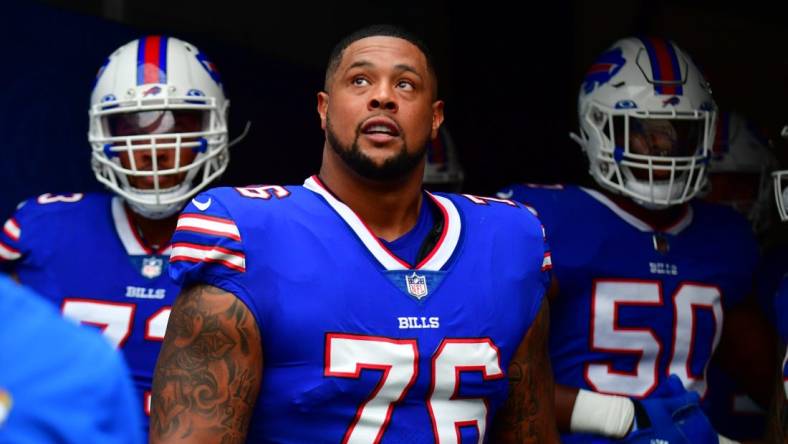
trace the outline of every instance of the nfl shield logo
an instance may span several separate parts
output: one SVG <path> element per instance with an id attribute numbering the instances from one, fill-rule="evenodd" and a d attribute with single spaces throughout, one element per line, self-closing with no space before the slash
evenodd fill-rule
<path id="1" fill-rule="evenodd" d="M 163 261 L 161 258 L 153 257 L 143 258 L 142 265 L 141 274 L 145 277 L 151 279 L 158 277 L 162 272 Z"/>
<path id="2" fill-rule="evenodd" d="M 406 287 L 409 294 L 419 299 L 423 298 L 428 294 L 428 290 L 426 281 L 426 277 L 418 275 L 414 272 L 411 276 L 405 276 L 406 283 Z"/>

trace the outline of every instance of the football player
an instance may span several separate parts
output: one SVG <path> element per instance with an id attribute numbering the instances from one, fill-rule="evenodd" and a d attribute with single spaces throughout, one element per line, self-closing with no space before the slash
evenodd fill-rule
<path id="1" fill-rule="evenodd" d="M 550 346 L 557 385 L 557 414 L 566 442 L 587 442 L 594 435 L 639 440 L 644 437 L 672 442 L 717 442 L 716 433 L 703 439 L 689 436 L 710 425 L 697 409 L 697 399 L 706 395 L 705 368 L 716 349 L 727 363 L 737 361 L 737 373 L 767 371 L 755 364 L 742 368 L 738 347 L 722 347 L 729 335 L 746 343 L 753 331 L 740 332 L 740 308 L 745 306 L 759 252 L 747 221 L 730 208 L 693 200 L 704 184 L 713 135 L 716 108 L 708 85 L 688 55 L 671 41 L 659 38 L 631 38 L 617 41 L 597 59 L 586 75 L 579 94 L 580 135 L 572 135 L 587 155 L 596 187 L 516 185 L 500 193 L 531 206 L 545 225 L 556 266 L 554 274 L 559 292 L 552 311 Z M 666 389 L 673 374 L 695 398 L 686 398 L 677 387 Z M 769 387 L 758 387 L 760 399 L 767 403 Z M 695 421 L 684 421 L 690 411 Z M 749 349 L 757 356 L 758 344 Z"/>
<path id="2" fill-rule="evenodd" d="M 715 135 L 708 175 L 708 185 L 702 194 L 705 200 L 730 206 L 748 218 L 758 238 L 763 238 L 773 221 L 773 189 L 771 173 L 777 166 L 777 160 L 766 139 L 758 129 L 737 112 L 719 112 L 717 118 Z M 746 392 L 713 360 L 708 367 L 707 376 L 709 389 L 703 405 L 715 429 L 726 436 L 740 441 L 761 439 L 764 435 L 766 422 L 765 411 L 754 402 Z M 774 292 L 785 269 L 785 260 L 779 261 L 762 261 L 757 271 L 757 293 L 761 310 L 767 313 L 772 311 Z"/>
<path id="3" fill-rule="evenodd" d="M 99 328 L 114 346 L 121 349 L 131 370 L 139 395 L 139 408 L 149 412 L 151 383 L 155 362 L 165 331 L 172 303 L 179 290 L 167 275 L 170 240 L 175 229 L 178 213 L 188 200 L 222 173 L 229 162 L 227 120 L 229 101 L 225 98 L 219 74 L 210 59 L 194 45 L 172 37 L 151 35 L 127 43 L 111 54 L 98 71 L 90 101 L 88 138 L 92 149 L 92 165 L 96 178 L 113 193 L 44 194 L 24 202 L 6 223 L 0 237 L 0 257 L 21 282 L 30 286 L 58 306 L 67 318 Z"/>
<path id="4" fill-rule="evenodd" d="M 443 120 L 443 102 L 437 98 L 437 81 L 429 52 L 416 38 L 394 26 L 371 26 L 348 36 L 336 46 L 329 60 L 324 91 L 319 93 L 317 108 L 325 135 L 320 172 L 300 186 L 257 186 L 215 189 L 197 196 L 180 217 L 174 239 L 170 273 L 184 288 L 175 303 L 155 375 L 151 427 L 152 442 L 338 442 L 361 443 L 556 442 L 552 381 L 546 345 L 548 311 L 545 296 L 550 264 L 539 222 L 527 209 L 511 201 L 498 202 L 472 196 L 432 194 L 422 190 L 427 142 L 436 137 Z"/>

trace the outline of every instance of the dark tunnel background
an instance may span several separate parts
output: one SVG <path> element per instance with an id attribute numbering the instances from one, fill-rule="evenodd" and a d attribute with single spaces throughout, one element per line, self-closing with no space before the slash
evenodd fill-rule
<path id="1" fill-rule="evenodd" d="M 691 54 L 710 80 L 720 109 L 740 111 L 773 136 L 788 122 L 788 51 L 788 29 L 784 23 L 788 7 L 759 2 L 727 6 L 709 1 L 520 2 L 517 6 L 493 2 L 461 5 L 447 0 L 406 4 L 383 2 L 222 2 L 130 0 L 48 1 L 5 0 L 0 20 L 0 48 L 4 56 L 0 73 L 0 144 L 4 161 L 0 185 L 0 216 L 7 217 L 22 199 L 46 192 L 57 193 L 100 190 L 90 170 L 90 150 L 87 139 L 89 96 L 94 76 L 101 63 L 116 47 L 145 33 L 163 33 L 188 40 L 209 54 L 219 68 L 231 106 L 231 137 L 240 133 L 246 121 L 252 122 L 250 135 L 232 150 L 231 164 L 221 183 L 235 185 L 258 183 L 299 184 L 318 169 L 323 138 L 315 108 L 328 53 L 341 36 L 370 23 L 401 24 L 423 37 L 435 53 L 442 97 L 446 100 L 446 122 L 467 175 L 463 191 L 486 195 L 511 182 L 578 182 L 586 179 L 585 157 L 567 135 L 576 128 L 576 94 L 584 73 L 596 55 L 617 39 L 634 33 L 670 37 Z"/>

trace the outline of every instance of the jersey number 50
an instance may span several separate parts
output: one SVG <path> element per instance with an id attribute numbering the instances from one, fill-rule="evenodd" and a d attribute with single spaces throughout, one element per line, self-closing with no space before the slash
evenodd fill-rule
<path id="1" fill-rule="evenodd" d="M 592 351 L 607 353 L 618 353 L 639 357 L 634 372 L 625 372 L 617 370 L 608 362 L 586 364 L 585 377 L 590 386 L 597 391 L 633 397 L 646 397 L 655 389 L 659 380 L 658 369 L 664 347 L 655 331 L 648 327 L 623 326 L 619 324 L 619 309 L 626 306 L 659 307 L 664 305 L 662 288 L 659 281 L 596 280 L 592 291 L 591 346 Z M 672 296 L 673 316 L 672 347 L 666 374 L 677 374 L 686 388 L 694 390 L 703 396 L 706 390 L 705 371 L 710 356 L 695 356 L 698 338 L 707 338 L 711 342 L 709 350 L 713 351 L 719 342 L 722 326 L 721 290 L 717 287 L 694 283 L 681 283 Z M 713 332 L 699 331 L 701 327 L 696 321 L 697 310 L 707 310 L 712 314 L 714 321 Z M 702 363 L 703 373 L 696 376 L 691 370 L 691 360 Z"/>

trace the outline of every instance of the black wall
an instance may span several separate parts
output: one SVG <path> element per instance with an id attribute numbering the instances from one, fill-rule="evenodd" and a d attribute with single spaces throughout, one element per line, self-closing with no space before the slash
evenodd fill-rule
<path id="1" fill-rule="evenodd" d="M 466 191 L 488 194 L 512 181 L 552 182 L 584 180 L 584 158 L 567 133 L 576 126 L 575 108 L 576 92 L 587 65 L 615 39 L 637 32 L 668 36 L 690 52 L 712 80 L 715 96 L 723 108 L 740 110 L 774 133 L 788 118 L 783 104 L 788 103 L 788 29 L 783 25 L 784 9 L 765 3 L 724 7 L 715 2 L 650 2 L 646 1 L 572 2 L 523 2 L 515 8 L 507 3 L 483 2 L 464 7 L 448 0 L 405 4 L 388 2 L 350 3 L 328 1 L 313 5 L 301 2 L 217 2 L 130 0 L 122 1 L 6 0 L 0 18 L 0 89 L 0 143 L 4 174 L 0 175 L 0 216 L 7 216 L 22 198 L 45 192 L 68 192 L 100 189 L 90 172 L 87 110 L 91 84 L 98 66 L 113 49 L 143 33 L 165 33 L 186 39 L 207 52 L 219 67 L 231 104 L 231 133 L 238 135 L 246 121 L 252 121 L 251 135 L 235 149 L 224 184 L 272 183 L 298 183 L 318 169 L 323 140 L 315 108 L 328 52 L 340 37 L 366 24 L 384 22 L 401 24 L 422 35 L 436 54 L 449 129 L 458 147 L 466 172 Z"/>

